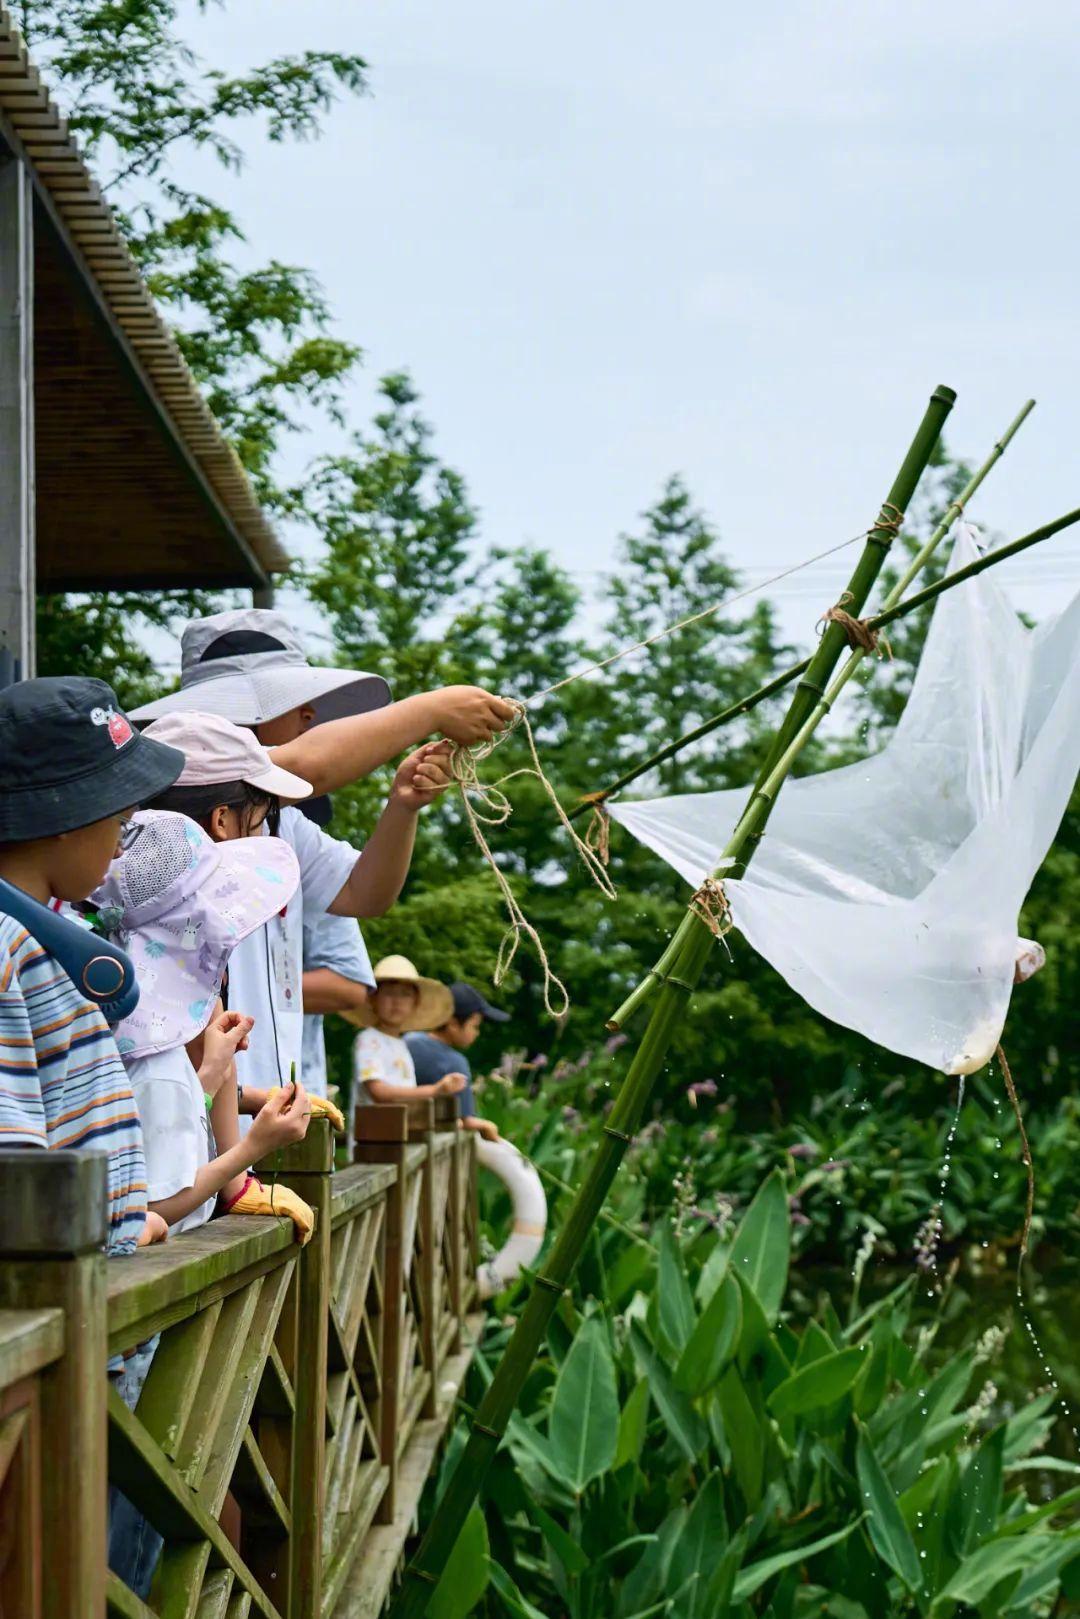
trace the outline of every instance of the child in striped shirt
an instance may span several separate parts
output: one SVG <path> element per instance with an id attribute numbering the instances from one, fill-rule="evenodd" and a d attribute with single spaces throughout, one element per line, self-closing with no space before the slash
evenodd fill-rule
<path id="1" fill-rule="evenodd" d="M 184 765 L 182 753 L 135 734 L 108 686 L 95 679 L 47 678 L 19 683 L 0 693 L 0 879 L 46 907 L 55 900 L 81 901 L 98 885 L 125 838 L 130 811 L 174 781 Z M 47 948 L 12 912 L 22 909 L 17 894 L 7 911 L 0 908 L 0 1145 L 29 1148 L 91 1148 L 106 1154 L 108 1197 L 107 1251 L 114 1256 L 166 1235 L 165 1222 L 148 1212 L 142 1132 L 132 1091 L 112 1033 L 96 1000 L 72 980 L 54 949 L 64 954 L 63 943 Z M 60 941 L 66 925 L 78 934 L 78 925 L 57 920 Z"/>

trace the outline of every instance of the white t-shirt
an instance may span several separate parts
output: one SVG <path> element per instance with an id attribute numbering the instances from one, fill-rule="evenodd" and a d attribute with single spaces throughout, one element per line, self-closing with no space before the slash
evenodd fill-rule
<path id="1" fill-rule="evenodd" d="M 229 962 L 228 1008 L 255 1018 L 248 1051 L 236 1054 L 239 1081 L 262 1089 L 289 1082 L 291 1064 L 296 1063 L 297 1078 L 306 1084 L 302 1063 L 303 1012 L 302 1007 L 303 919 L 326 911 L 346 882 L 359 856 L 353 845 L 331 837 L 290 805 L 282 809 L 279 834 L 294 849 L 300 865 L 301 887 L 281 913 L 235 948 Z"/>
<path id="2" fill-rule="evenodd" d="M 217 1155 L 201 1084 L 183 1046 L 164 1052 L 128 1060 L 125 1064 L 142 1125 L 147 1172 L 147 1202 L 161 1201 L 193 1186 L 199 1170 Z M 212 1197 L 169 1227 L 173 1234 L 197 1228 L 212 1218 L 216 1199 Z"/>
<path id="3" fill-rule="evenodd" d="M 417 1083 L 412 1055 L 404 1039 L 388 1035 L 374 1028 L 368 1028 L 361 1031 L 354 1044 L 353 1059 L 354 1098 L 358 1103 L 373 1105 L 367 1090 L 367 1081 L 379 1080 L 395 1086 L 415 1087 Z"/>
<path id="4" fill-rule="evenodd" d="M 305 905 L 303 931 L 303 967 L 304 971 L 322 968 L 331 970 L 352 981 L 374 988 L 375 983 L 369 955 L 358 923 L 354 918 L 331 915 L 324 910 L 312 914 Z M 303 1083 L 309 1092 L 321 1096 L 327 1095 L 327 1075 L 323 1014 L 305 1014 L 303 1019 L 302 1068 Z"/>

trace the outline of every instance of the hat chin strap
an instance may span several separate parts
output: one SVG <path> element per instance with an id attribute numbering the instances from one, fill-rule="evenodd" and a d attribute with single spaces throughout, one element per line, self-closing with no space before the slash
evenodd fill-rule
<path id="1" fill-rule="evenodd" d="M 131 960 L 122 950 L 66 917 L 39 902 L 22 890 L 0 878 L 0 908 L 24 925 L 39 944 L 57 960 L 75 987 L 99 1008 L 109 1023 L 118 1024 L 135 1009 L 139 999 L 139 988 Z"/>

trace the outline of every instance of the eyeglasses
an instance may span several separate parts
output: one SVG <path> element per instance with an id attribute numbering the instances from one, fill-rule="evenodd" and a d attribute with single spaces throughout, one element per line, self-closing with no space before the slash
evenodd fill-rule
<path id="1" fill-rule="evenodd" d="M 121 852 L 128 852 L 145 828 L 143 824 L 130 820 L 121 820 L 118 841 L 118 847 Z"/>

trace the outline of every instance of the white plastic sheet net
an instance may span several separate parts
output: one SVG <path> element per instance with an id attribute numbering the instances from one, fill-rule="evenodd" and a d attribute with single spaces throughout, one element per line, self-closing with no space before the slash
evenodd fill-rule
<path id="1" fill-rule="evenodd" d="M 883 750 L 863 762 L 786 784 L 745 878 L 725 882 L 734 925 L 814 1009 L 889 1049 L 950 1074 L 971 1073 L 990 1059 L 1001 1035 L 1022 943 L 1016 936 L 1019 908 L 1059 826 L 1080 766 L 1080 593 L 1060 615 L 1028 631 L 988 570 L 938 601 L 906 711 Z M 665 859 L 695 888 L 711 873 L 748 797 L 748 788 L 609 804 L 612 817 Z M 960 567 L 978 555 L 974 533 L 962 525 L 949 566 Z"/>

